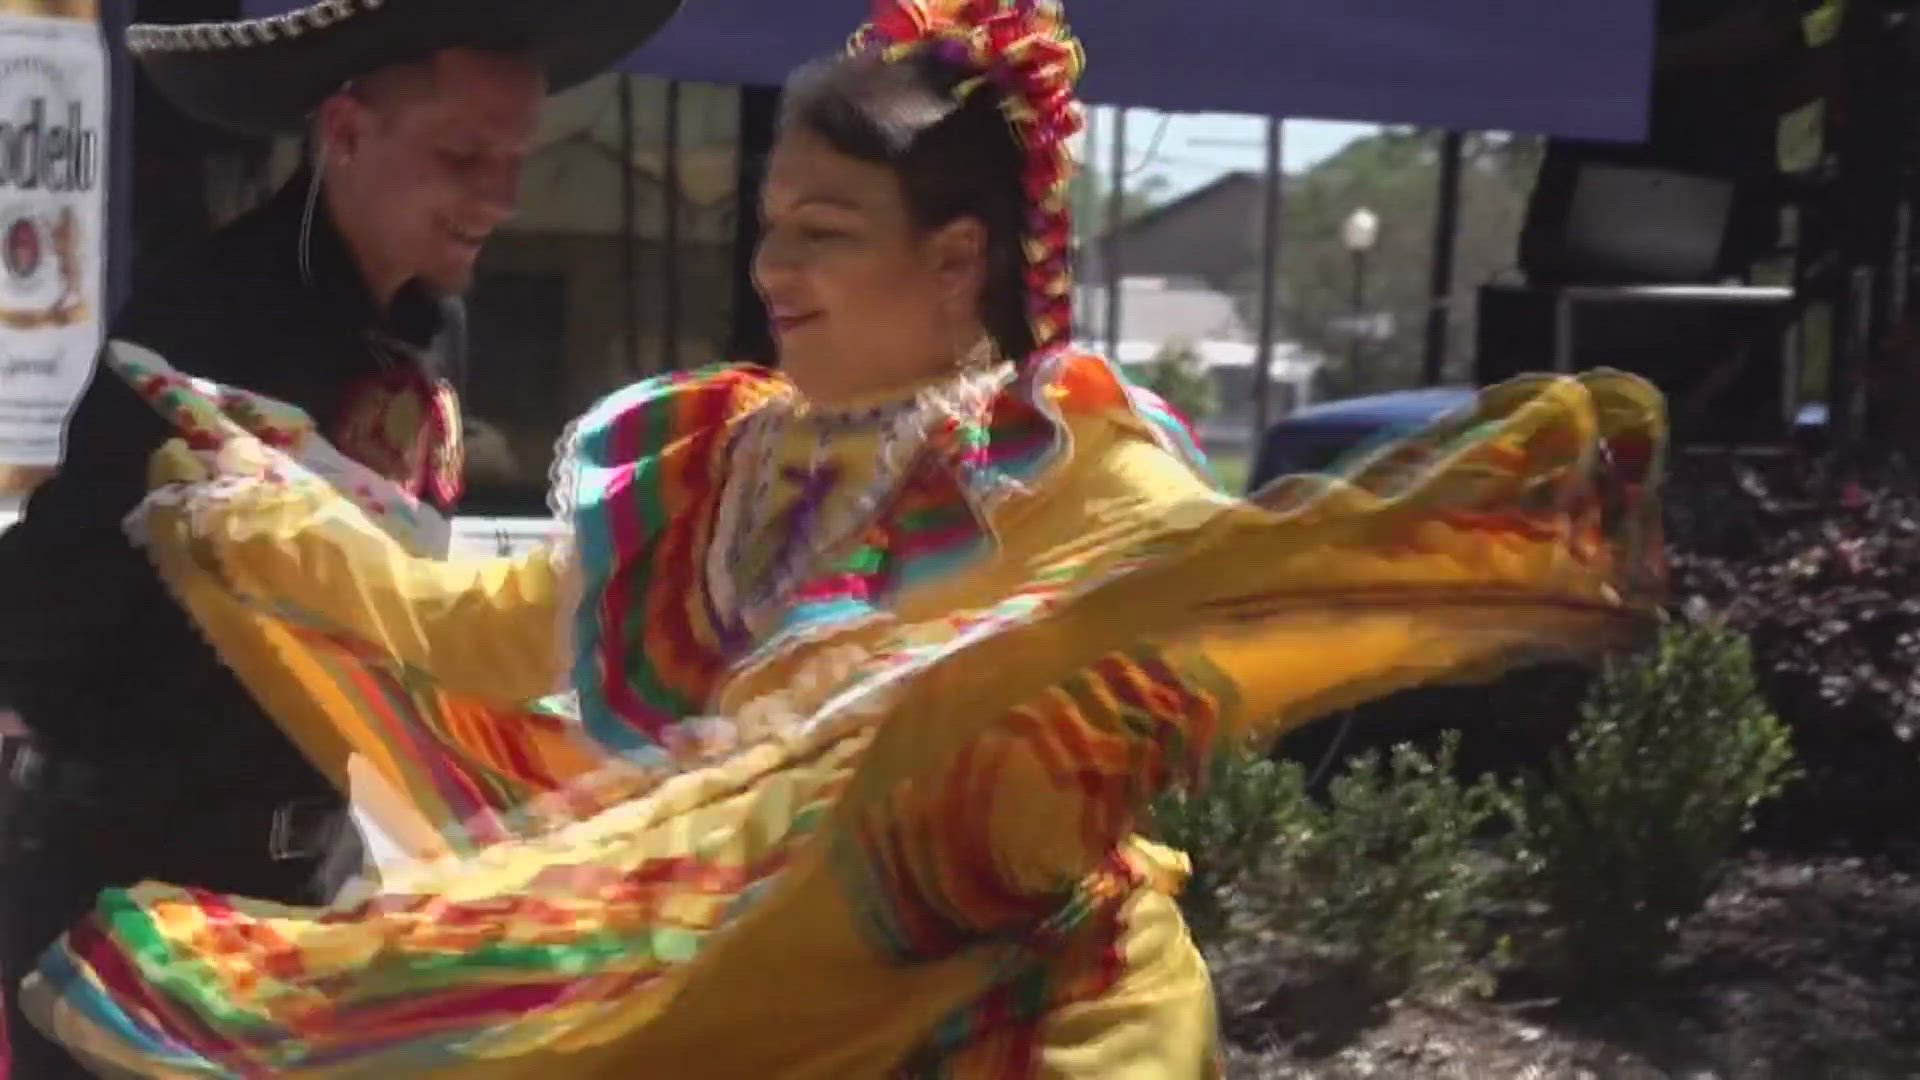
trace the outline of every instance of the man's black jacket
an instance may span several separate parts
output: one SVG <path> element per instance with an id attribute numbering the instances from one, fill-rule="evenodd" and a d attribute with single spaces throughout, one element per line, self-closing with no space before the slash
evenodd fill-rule
<path id="1" fill-rule="evenodd" d="M 143 496 L 149 457 L 173 432 L 116 375 L 99 369 L 70 421 L 62 467 L 28 499 L 24 521 L 0 538 L 0 701 L 17 708 L 42 750 L 105 765 L 174 772 L 215 798 L 280 800 L 329 794 L 318 775 L 255 704 L 198 633 L 124 533 L 122 521 Z M 110 335 L 149 347 L 183 372 L 252 390 L 300 406 L 330 433 L 341 421 L 353 389 L 397 364 L 418 363 L 459 383 L 464 326 L 458 304 L 404 289 L 384 313 L 378 310 L 321 203 L 313 214 L 304 266 L 300 246 L 309 180 L 303 173 L 258 209 L 174 255 L 140 281 Z"/>

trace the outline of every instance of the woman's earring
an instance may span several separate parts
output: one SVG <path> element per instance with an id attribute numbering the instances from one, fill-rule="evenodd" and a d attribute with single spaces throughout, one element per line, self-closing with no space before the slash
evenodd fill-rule
<path id="1" fill-rule="evenodd" d="M 956 351 L 959 358 L 956 366 L 957 370 L 971 373 L 985 370 L 994 366 L 997 351 L 991 335 L 981 334 L 972 344 Z"/>

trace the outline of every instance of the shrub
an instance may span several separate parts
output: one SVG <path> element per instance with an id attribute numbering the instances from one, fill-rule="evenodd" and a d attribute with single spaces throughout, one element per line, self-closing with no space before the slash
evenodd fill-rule
<path id="1" fill-rule="evenodd" d="M 1192 875 L 1180 898 L 1181 910 L 1197 938 L 1208 942 L 1226 930 L 1232 894 L 1270 854 L 1277 839 L 1310 808 L 1301 767 L 1295 763 L 1271 761 L 1237 748 L 1216 755 L 1199 785 L 1170 791 L 1155 801 L 1150 810 L 1146 831 L 1151 837 L 1187 853 L 1193 865 Z"/>
<path id="2" fill-rule="evenodd" d="M 1621 985 L 1650 972 L 1670 946 L 1680 921 L 1703 908 L 1758 803 L 1779 793 L 1792 774 L 1789 734 L 1758 693 L 1749 644 L 1743 635 L 1722 625 L 1704 624 L 1667 627 L 1649 650 L 1608 663 L 1583 704 L 1581 720 L 1545 776 L 1529 776 L 1515 787 L 1509 807 L 1515 819 L 1515 855 L 1544 900 L 1563 947 L 1567 974 L 1596 987 Z"/>
<path id="3" fill-rule="evenodd" d="M 1302 761 L 1314 776 L 1325 776 L 1309 788 L 1317 798 L 1326 795 L 1326 783 L 1351 759 L 1371 749 L 1383 754 L 1404 742 L 1433 754 L 1450 733 L 1458 740 L 1456 776 L 1475 777 L 1491 773 L 1506 780 L 1544 767 L 1575 724 L 1579 703 L 1596 673 L 1590 663 L 1560 662 L 1518 668 L 1491 682 L 1465 685 L 1433 684 L 1415 687 L 1353 707 L 1346 722 L 1322 721 L 1291 732 L 1276 745 L 1276 755 Z"/>
<path id="4" fill-rule="evenodd" d="M 1729 625 L 1749 634 L 1760 687 L 1779 714 L 1791 721 L 1796 749 L 1812 781 L 1770 823 L 1817 834 L 1839 831 L 1864 840 L 1879 832 L 1910 834 L 1920 817 L 1920 576 L 1920 486 L 1904 470 L 1892 469 L 1859 482 L 1844 482 L 1818 464 L 1710 471 L 1701 463 L 1674 484 L 1673 591 L 1676 598 L 1704 604 Z"/>
<path id="5" fill-rule="evenodd" d="M 1456 775 L 1457 733 L 1449 732 L 1431 757 L 1403 743 L 1383 756 L 1374 750 L 1358 756 L 1331 782 L 1327 804 L 1309 804 L 1262 868 L 1256 895 L 1279 929 L 1327 961 L 1351 971 L 1369 993 L 1383 999 L 1411 990 L 1451 990 L 1474 974 L 1468 958 L 1483 935 L 1478 915 L 1493 879 L 1493 862 L 1473 847 L 1474 838 L 1503 805 L 1500 790 L 1490 778 L 1464 784 Z"/>

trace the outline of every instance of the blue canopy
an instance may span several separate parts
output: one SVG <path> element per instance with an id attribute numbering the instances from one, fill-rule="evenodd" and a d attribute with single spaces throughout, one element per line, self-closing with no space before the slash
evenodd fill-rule
<path id="1" fill-rule="evenodd" d="M 1067 13 L 1090 54 L 1083 94 L 1096 103 L 1177 111 L 1213 111 L 1637 141 L 1645 134 L 1650 88 L 1654 0 L 1070 0 Z M 661 35 L 630 57 L 625 70 L 693 81 L 776 86 L 799 64 L 838 49 L 869 8 L 863 0 L 692 0 Z M 245 0 L 250 14 L 277 13 L 300 5 L 302 0 Z"/>

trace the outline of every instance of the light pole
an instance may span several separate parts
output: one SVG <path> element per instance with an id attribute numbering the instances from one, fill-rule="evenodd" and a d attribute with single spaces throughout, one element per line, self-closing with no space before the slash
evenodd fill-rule
<path id="1" fill-rule="evenodd" d="M 1349 357 L 1349 372 L 1357 376 L 1364 330 L 1362 322 L 1365 310 L 1365 277 L 1367 257 L 1377 242 L 1380 225 L 1378 215 L 1363 206 L 1354 210 L 1341 225 L 1341 239 L 1353 262 L 1351 343 Z"/>

